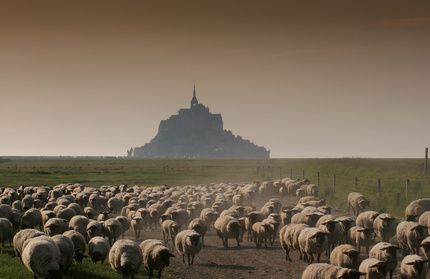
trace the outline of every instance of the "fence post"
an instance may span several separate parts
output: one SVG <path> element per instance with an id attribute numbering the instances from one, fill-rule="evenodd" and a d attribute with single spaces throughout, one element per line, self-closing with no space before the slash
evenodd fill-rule
<path id="1" fill-rule="evenodd" d="M 408 198 L 408 191 L 410 180 L 408 179 L 406 180 L 405 189 L 405 196 L 407 200 Z"/>
<path id="2" fill-rule="evenodd" d="M 381 191 L 381 180 L 382 179 L 378 178 L 377 190 L 379 194 Z"/>
<path id="3" fill-rule="evenodd" d="M 305 170 L 302 170 L 302 178 L 305 179 Z"/>
<path id="4" fill-rule="evenodd" d="M 320 185 L 320 172 L 317 172 L 317 184 L 319 188 Z"/>
<path id="5" fill-rule="evenodd" d="M 424 175 L 427 175 L 428 165 L 428 148 L 425 148 L 425 156 L 424 171 Z"/>
<path id="6" fill-rule="evenodd" d="M 358 184 L 358 178 L 359 177 L 355 176 L 354 181 L 354 185 L 356 190 L 357 190 Z"/>
<path id="7" fill-rule="evenodd" d="M 333 192 L 335 192 L 336 182 L 336 174 L 333 174 Z"/>

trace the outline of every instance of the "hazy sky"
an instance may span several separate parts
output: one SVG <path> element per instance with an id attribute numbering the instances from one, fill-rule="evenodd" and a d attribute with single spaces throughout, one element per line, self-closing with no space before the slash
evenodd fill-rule
<path id="1" fill-rule="evenodd" d="M 225 128 L 271 150 L 272 157 L 326 157 L 349 156 L 376 157 L 421 157 L 425 146 L 430 146 L 430 1 L 361 0 L 357 1 L 304 0 L 290 1 L 249 0 L 179 1 L 110 1 L 106 0 L 34 1 L 0 1 L 0 155 L 124 155 L 129 147 L 142 145 L 156 135 L 159 122 L 189 104 L 192 94 L 193 79 L 196 81 L 198 99 L 216 113 L 222 113 Z"/>

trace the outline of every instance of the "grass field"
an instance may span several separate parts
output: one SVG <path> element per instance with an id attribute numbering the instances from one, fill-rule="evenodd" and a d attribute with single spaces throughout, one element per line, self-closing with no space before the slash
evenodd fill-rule
<path id="1" fill-rule="evenodd" d="M 183 185 L 216 182 L 250 182 L 289 176 L 296 178 L 306 177 L 314 183 L 318 182 L 319 173 L 320 196 L 325 197 L 329 204 L 339 209 L 346 209 L 346 197 L 349 191 L 358 191 L 368 196 L 374 209 L 393 213 L 402 217 L 404 208 L 411 200 L 421 197 L 430 197 L 430 178 L 423 176 L 423 160 L 413 159 L 286 159 L 252 160 L 146 160 L 114 158 L 4 158 L 0 160 L 0 186 L 39 185 L 54 185 L 60 183 L 76 182 L 91 186 L 123 184 L 137 185 Z M 0 278 L 32 278 L 31 274 L 22 266 L 18 258 L 14 257 L 11 249 L 5 248 L 0 257 Z M 107 265 L 93 265 L 87 258 L 82 265 L 74 265 L 66 278 L 119 278 Z M 171 269 L 167 278 L 175 278 Z M 143 270 L 138 278 L 145 278 Z M 407 178 L 410 182 L 406 190 Z M 333 175 L 337 176 L 334 183 Z M 378 178 L 381 182 L 378 188 Z"/>

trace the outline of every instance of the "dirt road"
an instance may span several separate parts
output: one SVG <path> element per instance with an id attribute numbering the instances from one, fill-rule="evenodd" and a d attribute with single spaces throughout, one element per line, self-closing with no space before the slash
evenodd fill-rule
<path id="1" fill-rule="evenodd" d="M 292 263 L 287 263 L 285 259 L 285 254 L 280 246 L 278 237 L 273 247 L 263 248 L 256 248 L 255 244 L 247 241 L 245 236 L 240 248 L 236 247 L 235 240 L 229 240 L 229 244 L 230 248 L 224 248 L 221 241 L 213 229 L 205 236 L 205 246 L 202 250 L 196 257 L 194 265 L 189 267 L 182 264 L 182 257 L 178 256 L 175 251 L 176 258 L 173 258 L 170 269 L 170 273 L 173 273 L 175 278 L 245 278 L 249 279 L 256 278 L 280 278 L 299 279 L 306 266 L 303 262 L 298 260 L 298 253 L 292 252 L 292 258 L 295 259 Z M 153 238 L 161 238 L 161 232 L 158 230 L 144 233 L 144 239 Z M 283 205 L 295 203 L 295 199 L 286 199 L 283 200 Z"/>

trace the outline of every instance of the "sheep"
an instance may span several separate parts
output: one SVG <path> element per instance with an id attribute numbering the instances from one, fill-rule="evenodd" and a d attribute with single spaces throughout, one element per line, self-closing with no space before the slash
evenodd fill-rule
<path id="1" fill-rule="evenodd" d="M 293 207 L 284 207 L 281 211 L 281 216 L 282 224 L 285 225 L 289 224 L 291 223 L 291 219 L 293 215 L 297 213 L 299 211 L 294 210 Z"/>
<path id="2" fill-rule="evenodd" d="M 300 212 L 292 216 L 291 223 L 296 224 L 306 224 L 310 226 L 310 227 L 314 227 L 319 219 L 323 214 L 319 212 L 310 212 L 308 213 Z"/>
<path id="3" fill-rule="evenodd" d="M 354 216 L 358 216 L 360 213 L 364 211 L 366 207 L 370 206 L 370 204 L 366 197 L 360 193 L 356 192 L 352 192 L 348 194 L 348 198 L 347 198 L 349 210 L 350 211 L 352 210 Z"/>
<path id="4" fill-rule="evenodd" d="M 188 228 L 190 230 L 194 230 L 200 234 L 202 238 L 202 244 L 204 247 L 204 240 L 207 230 L 207 226 L 206 222 L 202 219 L 199 218 L 195 218 L 189 223 Z"/>
<path id="5" fill-rule="evenodd" d="M 242 233 L 242 227 L 240 223 L 236 218 L 229 216 L 223 216 L 218 218 L 215 222 L 214 227 L 217 233 L 217 234 L 222 241 L 225 248 L 228 248 L 228 239 L 231 238 L 235 238 L 237 243 L 237 246 L 240 247 L 240 240 Z"/>
<path id="6" fill-rule="evenodd" d="M 356 219 L 356 225 L 359 226 L 366 228 L 372 229 L 373 231 L 373 225 L 375 220 L 379 215 L 379 213 L 375 211 L 364 211 L 359 214 Z"/>
<path id="7" fill-rule="evenodd" d="M 421 242 L 420 246 L 422 250 L 424 255 L 425 255 L 427 259 L 430 259 L 430 236 L 428 236 Z"/>
<path id="8" fill-rule="evenodd" d="M 328 233 L 329 242 L 329 246 L 327 252 L 327 256 L 333 250 L 337 243 L 343 242 L 343 238 L 345 234 L 343 230 L 343 228 L 335 218 L 333 215 L 323 215 L 318 221 L 316 225 L 316 228 L 318 228 L 323 231 Z"/>
<path id="9" fill-rule="evenodd" d="M 323 263 L 318 263 L 314 264 L 307 266 L 302 275 L 301 279 L 358 279 L 364 274 L 358 271 L 329 264 Z"/>
<path id="10" fill-rule="evenodd" d="M 208 226 L 208 230 L 210 230 L 211 225 L 213 225 L 216 220 L 217 216 L 216 212 L 213 209 L 209 208 L 204 208 L 200 213 L 200 218 L 204 220 Z"/>
<path id="11" fill-rule="evenodd" d="M 269 237 L 271 246 L 273 246 L 274 240 L 275 242 L 276 235 L 278 231 L 279 227 L 281 223 L 281 215 L 277 213 L 272 213 L 262 222 L 266 222 L 270 224 L 270 228 L 269 233 L 270 231 L 270 235 Z"/>
<path id="12" fill-rule="evenodd" d="M 109 239 L 110 244 L 112 245 L 122 233 L 122 226 L 120 222 L 116 219 L 115 218 L 111 218 L 107 220 L 106 220 L 103 225 L 105 230 L 104 229 L 105 234 Z"/>
<path id="13" fill-rule="evenodd" d="M 166 242 L 164 243 L 169 243 L 169 238 L 170 238 L 173 244 L 174 247 L 175 243 L 175 238 L 178 233 L 180 229 L 179 225 L 174 221 L 172 220 L 164 220 L 161 225 L 163 240 Z"/>
<path id="14" fill-rule="evenodd" d="M 321 254 L 323 251 L 327 250 L 328 246 L 328 237 L 326 233 L 316 228 L 304 228 L 301 232 L 298 238 L 299 246 L 300 246 L 300 250 L 303 254 L 303 260 L 309 263 L 313 263 L 314 259 L 314 254 L 317 254 L 317 260 L 319 263 Z"/>
<path id="15" fill-rule="evenodd" d="M 428 260 L 418 255 L 408 255 L 402 260 L 400 268 L 401 278 L 406 279 L 425 279 L 427 278 L 428 268 Z"/>
<path id="16" fill-rule="evenodd" d="M 45 223 L 44 227 L 44 231 L 47 235 L 52 236 L 64 233 L 67 229 L 68 225 L 66 220 L 58 218 L 51 218 Z"/>
<path id="17" fill-rule="evenodd" d="M 170 265 L 170 258 L 175 257 L 165 245 L 161 241 L 153 239 L 149 239 L 144 241 L 139 245 L 142 251 L 143 257 L 143 262 L 144 266 L 147 270 L 149 275 L 149 279 L 152 278 L 154 270 L 158 270 L 158 278 L 160 279 L 161 277 L 162 270 Z"/>
<path id="18" fill-rule="evenodd" d="M 111 248 L 108 240 L 100 236 L 96 236 L 92 238 L 91 238 L 88 244 L 89 255 L 93 263 L 94 262 L 95 263 L 99 261 L 103 264 L 109 253 L 110 248 Z"/>
<path id="19" fill-rule="evenodd" d="M 422 198 L 424 199 L 420 199 L 412 201 L 405 209 L 405 217 L 407 221 L 417 221 L 420 216 L 426 211 L 430 211 L 430 198 Z"/>
<path id="20" fill-rule="evenodd" d="M 69 229 L 75 230 L 76 231 L 80 233 L 84 236 L 87 236 L 87 232 L 86 230 L 88 225 L 90 221 L 86 216 L 80 215 L 76 215 L 71 218 L 69 222 Z"/>
<path id="21" fill-rule="evenodd" d="M 175 239 L 175 246 L 178 254 L 182 255 L 182 260 L 185 265 L 185 257 L 186 255 L 188 260 L 187 262 L 188 266 L 192 265 L 194 262 L 195 255 L 199 253 L 202 247 L 201 237 L 200 234 L 193 230 L 185 230 L 178 233 Z"/>
<path id="22" fill-rule="evenodd" d="M 353 246 L 348 244 L 344 244 L 334 248 L 330 255 L 330 264 L 346 268 L 354 269 L 358 269 L 359 265 L 359 256 L 360 252 Z"/>
<path id="23" fill-rule="evenodd" d="M 90 239 L 96 236 L 102 236 L 104 235 L 103 231 L 104 233 L 103 223 L 93 220 L 89 222 L 86 229 L 87 235 L 88 238 Z"/>
<path id="24" fill-rule="evenodd" d="M 21 220 L 20 228 L 23 229 L 30 228 L 34 228 L 38 225 L 41 231 L 43 227 L 42 216 L 40 210 L 35 208 L 31 208 L 24 213 Z"/>
<path id="25" fill-rule="evenodd" d="M 124 239 L 125 232 L 127 232 L 129 228 L 130 230 L 131 224 L 131 222 L 127 217 L 123 216 L 118 216 L 114 218 L 116 219 L 121 223 L 122 229 L 122 239 Z"/>
<path id="26" fill-rule="evenodd" d="M 397 250 L 400 248 L 388 242 L 379 242 L 372 247 L 369 253 L 369 257 L 377 259 L 382 261 L 386 263 L 386 268 L 385 266 L 386 271 L 390 273 L 390 279 L 392 279 L 394 271 L 397 265 Z"/>
<path id="27" fill-rule="evenodd" d="M 131 226 L 133 231 L 135 235 L 135 238 L 136 240 L 140 238 L 141 231 L 144 229 L 144 225 L 143 218 L 140 216 L 136 216 L 132 218 L 131 222 Z"/>
<path id="28" fill-rule="evenodd" d="M 253 238 L 255 243 L 257 247 L 260 247 L 261 246 L 263 241 L 264 241 L 265 248 L 267 248 L 267 241 L 270 236 L 270 223 L 261 222 L 257 222 L 252 225 Z"/>
<path id="29" fill-rule="evenodd" d="M 73 241 L 69 238 L 65 236 L 61 235 L 56 235 L 51 238 L 58 247 L 60 251 L 60 262 L 59 260 L 60 269 L 62 272 L 66 272 L 69 268 L 73 262 L 74 254 L 74 246 Z"/>
<path id="30" fill-rule="evenodd" d="M 325 199 L 320 199 L 322 200 L 313 200 L 305 202 L 299 203 L 306 207 L 307 206 L 319 207 L 322 206 L 326 205 L 326 203 Z"/>
<path id="31" fill-rule="evenodd" d="M 22 261 L 28 270 L 33 274 L 35 278 L 39 277 L 56 279 L 62 277 L 60 269 L 60 265 L 61 255 L 60 250 L 56 244 L 52 240 L 41 238 L 36 238 L 29 240 L 27 244 L 22 252 Z"/>
<path id="32" fill-rule="evenodd" d="M 389 242 L 389 240 L 395 236 L 396 232 L 397 222 L 396 218 L 389 214 L 385 213 L 383 213 L 376 217 L 373 224 L 373 228 L 376 236 L 385 242 Z"/>
<path id="33" fill-rule="evenodd" d="M 60 218 L 64 219 L 68 221 L 70 221 L 72 217 L 76 215 L 76 213 L 74 209 L 66 207 L 67 208 L 62 209 L 57 212 L 57 217 Z"/>
<path id="34" fill-rule="evenodd" d="M 429 228 L 428 231 L 429 235 L 430 233 L 430 211 L 428 211 L 424 212 L 420 217 L 419 216 L 418 223 L 425 226 Z"/>
<path id="35" fill-rule="evenodd" d="M 386 277 L 386 262 L 376 259 L 372 258 L 368 258 L 364 260 L 363 260 L 360 265 L 358 270 L 360 271 L 358 272 L 364 273 L 366 274 L 364 278 L 362 277 L 364 279 L 385 279 Z"/>
<path id="36" fill-rule="evenodd" d="M 248 241 L 253 241 L 252 232 L 252 226 L 254 223 L 263 221 L 266 217 L 266 216 L 263 212 L 259 211 L 253 211 L 249 213 L 248 213 L 246 217 L 245 223 L 245 227 L 248 233 Z"/>
<path id="37" fill-rule="evenodd" d="M 84 236 L 78 232 L 73 230 L 70 230 L 63 233 L 63 236 L 68 237 L 73 242 L 74 246 L 74 252 L 75 250 L 74 258 L 78 263 L 82 263 L 82 261 L 85 256 L 86 244 Z"/>
<path id="38" fill-rule="evenodd" d="M 9 242 L 9 245 L 10 247 L 13 241 L 13 226 L 12 224 L 8 219 L 4 218 L 0 218 L 0 240 L 2 244 L 2 248 L 4 248 L 5 244 L 5 240 Z"/>
<path id="39" fill-rule="evenodd" d="M 289 255 L 290 250 L 298 250 L 299 252 L 299 257 L 300 261 L 302 258 L 302 254 L 300 250 L 299 241 L 298 243 L 298 238 L 302 230 L 306 228 L 309 228 L 309 226 L 305 224 L 288 224 L 281 228 L 279 234 L 280 241 L 282 249 L 286 252 L 286 260 L 291 262 L 292 260 Z"/>
<path id="40" fill-rule="evenodd" d="M 46 234 L 40 231 L 33 229 L 25 229 L 18 231 L 13 238 L 13 243 L 15 254 L 17 257 L 21 256 L 23 248 L 24 243 L 26 240 L 34 238 L 39 236 L 46 235 Z"/>
<path id="41" fill-rule="evenodd" d="M 414 254 L 418 254 L 420 245 L 422 241 L 426 238 L 427 234 L 427 227 L 423 226 L 416 222 L 412 221 L 403 221 L 398 224 L 396 231 L 396 236 L 398 240 L 400 246 L 404 251 L 406 253 Z"/>
<path id="42" fill-rule="evenodd" d="M 346 242 L 348 238 L 348 233 L 351 227 L 355 226 L 356 225 L 355 220 L 355 218 L 351 216 L 342 216 L 336 218 L 335 221 L 337 221 L 343 232 L 343 236 L 339 238 L 339 243 L 346 243 Z"/>
<path id="43" fill-rule="evenodd" d="M 109 262 L 112 269 L 121 274 L 123 278 L 129 277 L 134 278 L 134 275 L 138 273 L 140 267 L 143 262 L 143 257 L 142 252 L 139 246 L 136 242 L 129 240 L 117 240 L 113 245 L 110 250 L 109 255 Z"/>
<path id="44" fill-rule="evenodd" d="M 373 229 L 366 228 L 359 226 L 354 226 L 349 230 L 348 235 L 348 239 L 351 244 L 355 245 L 355 246 L 359 252 L 362 246 L 364 246 L 367 254 L 369 253 L 369 248 L 372 243 L 373 243 L 374 237 Z"/>

